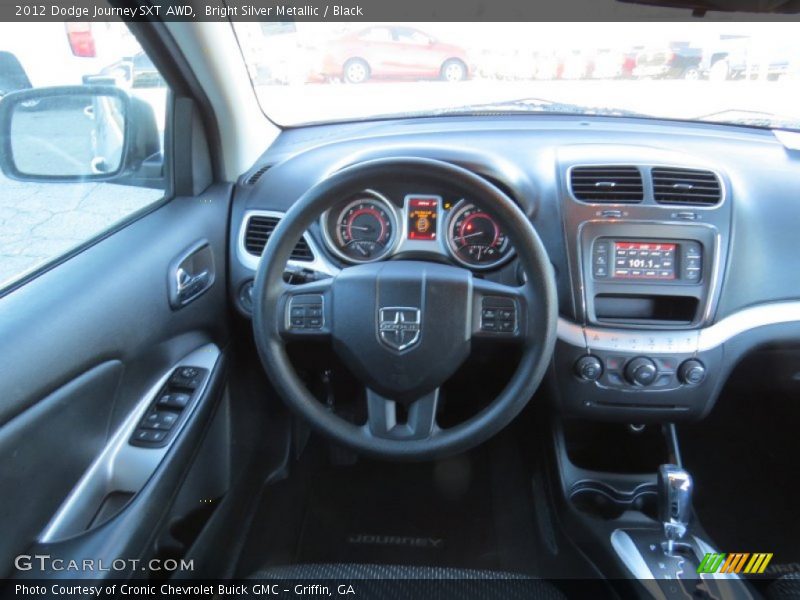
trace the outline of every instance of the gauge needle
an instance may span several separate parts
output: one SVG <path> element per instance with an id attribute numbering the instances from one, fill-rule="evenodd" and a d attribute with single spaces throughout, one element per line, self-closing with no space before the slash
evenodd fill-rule
<path id="1" fill-rule="evenodd" d="M 350 225 L 349 228 L 354 230 L 363 231 L 367 232 L 372 231 L 372 227 L 364 226 Z"/>
<path id="2" fill-rule="evenodd" d="M 473 237 L 484 235 L 484 232 L 480 231 L 479 232 L 475 232 L 473 233 L 460 236 L 459 237 L 458 239 L 462 240 Z"/>

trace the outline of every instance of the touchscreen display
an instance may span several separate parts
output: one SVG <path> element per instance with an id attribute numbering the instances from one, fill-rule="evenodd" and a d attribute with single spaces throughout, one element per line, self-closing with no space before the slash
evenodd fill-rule
<path id="1" fill-rule="evenodd" d="M 437 236 L 437 223 L 439 199 L 435 197 L 413 197 L 408 199 L 408 239 L 413 240 L 435 240 Z"/>
<path id="2" fill-rule="evenodd" d="M 677 244 L 671 243 L 639 242 L 614 241 L 614 268 L 613 277 L 618 278 L 641 279 L 657 279 L 668 280 L 675 279 L 676 275 L 675 261 Z"/>

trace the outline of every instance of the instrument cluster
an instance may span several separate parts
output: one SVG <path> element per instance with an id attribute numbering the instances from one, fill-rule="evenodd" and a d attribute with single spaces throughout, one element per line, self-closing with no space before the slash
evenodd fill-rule
<path id="1" fill-rule="evenodd" d="M 356 195 L 345 199 L 337 206 L 322 215 L 320 224 L 326 246 L 335 256 L 348 263 L 355 264 L 372 262 L 400 254 L 423 255 L 427 253 L 442 255 L 459 264 L 474 270 L 489 270 L 505 264 L 514 254 L 510 242 L 494 218 L 481 208 L 465 198 L 446 198 L 441 195 L 418 193 L 404 194 L 401 203 L 396 203 L 379 191 L 368 189 Z"/>

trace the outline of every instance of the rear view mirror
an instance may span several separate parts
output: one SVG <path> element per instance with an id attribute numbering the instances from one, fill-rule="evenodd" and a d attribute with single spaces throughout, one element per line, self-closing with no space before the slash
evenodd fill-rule
<path id="1" fill-rule="evenodd" d="M 0 102 L 0 153 L 3 172 L 10 178 L 31 181 L 85 181 L 110 179 L 118 175 L 125 167 L 129 143 L 130 98 L 124 91 L 112 86 L 72 86 L 26 90 L 6 95 Z"/>

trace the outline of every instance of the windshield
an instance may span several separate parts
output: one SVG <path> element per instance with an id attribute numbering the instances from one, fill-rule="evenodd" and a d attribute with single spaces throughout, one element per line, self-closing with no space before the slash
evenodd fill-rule
<path id="1" fill-rule="evenodd" d="M 412 23 L 238 23 L 234 25 L 256 92 L 266 115 L 280 125 L 399 116 L 490 113 L 558 113 L 656 117 L 723 122 L 769 127 L 800 128 L 800 40 L 794 23 Z"/>

